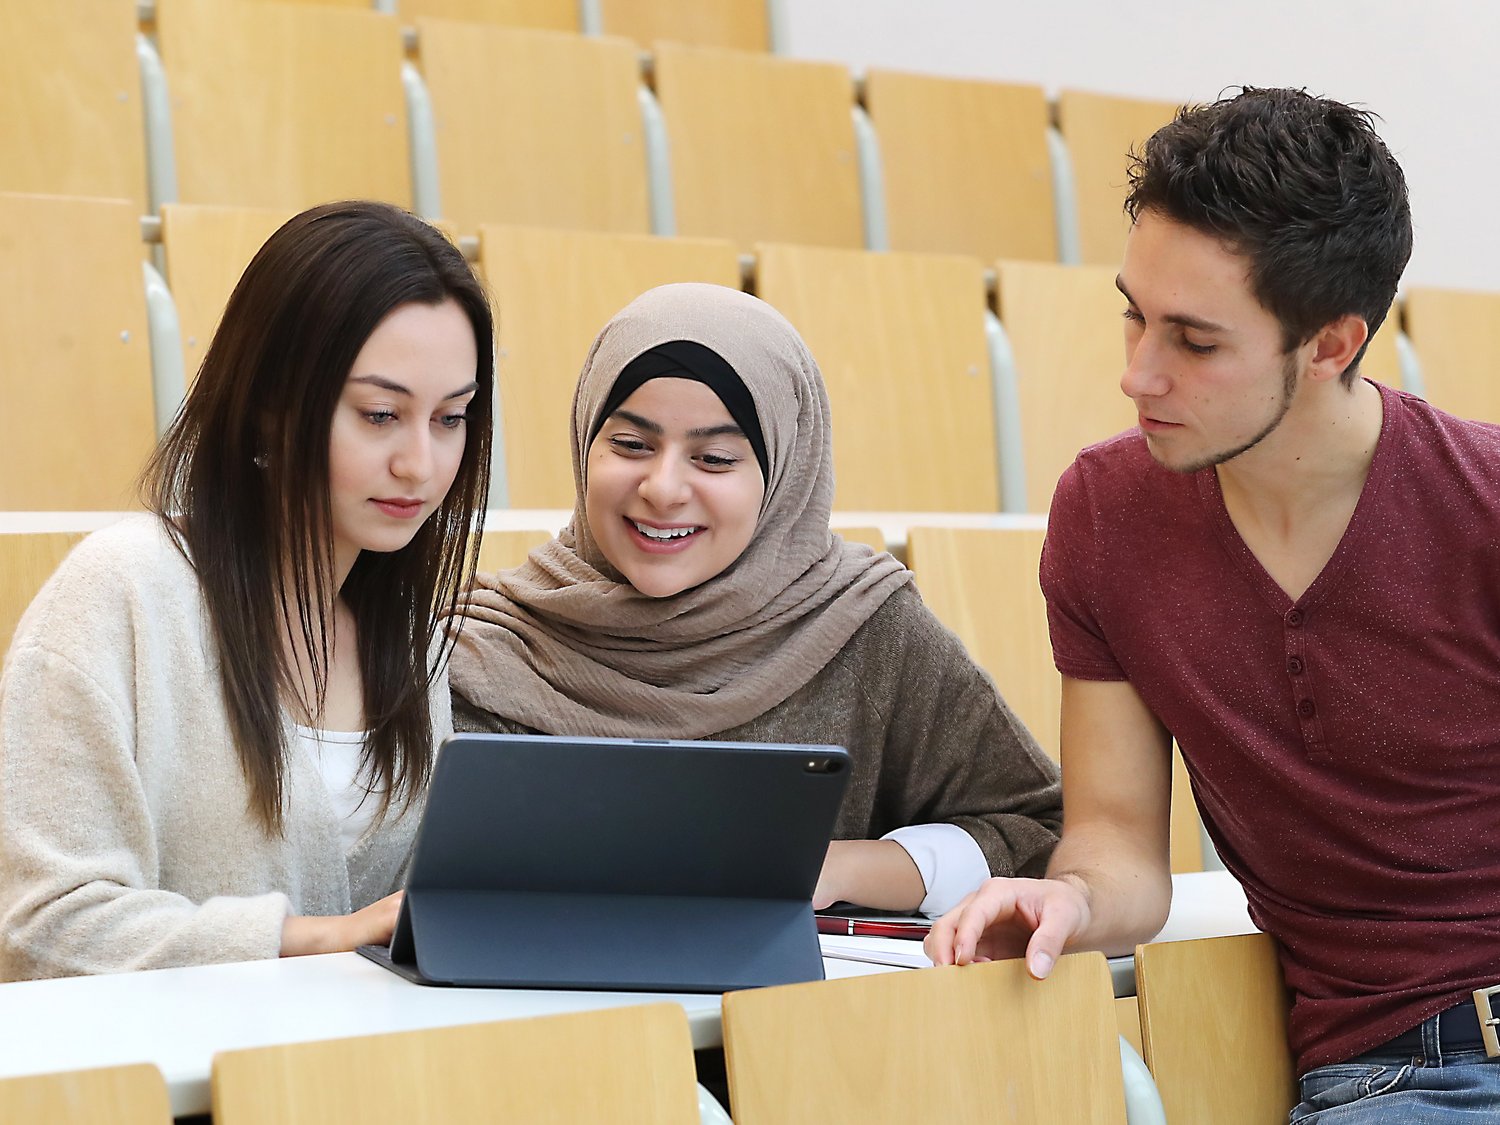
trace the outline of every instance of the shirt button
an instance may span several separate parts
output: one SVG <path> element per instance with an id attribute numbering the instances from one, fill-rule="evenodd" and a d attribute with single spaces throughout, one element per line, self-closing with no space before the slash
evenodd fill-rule
<path id="1" fill-rule="evenodd" d="M 1304 618 L 1303 612 L 1299 609 L 1293 608 L 1285 615 L 1285 622 L 1287 626 L 1294 628 L 1300 627 L 1303 622 Z"/>
<path id="2" fill-rule="evenodd" d="M 1297 711 L 1300 717 L 1306 720 L 1312 719 L 1316 713 L 1316 703 L 1308 698 L 1298 702 Z"/>
<path id="3" fill-rule="evenodd" d="M 1295 656 L 1290 656 L 1287 661 L 1286 666 L 1289 673 L 1294 676 L 1300 676 L 1304 671 L 1304 663 L 1301 657 Z"/>

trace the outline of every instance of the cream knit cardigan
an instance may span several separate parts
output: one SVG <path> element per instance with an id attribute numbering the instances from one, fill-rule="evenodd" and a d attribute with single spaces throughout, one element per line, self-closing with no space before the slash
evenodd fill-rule
<path id="1" fill-rule="evenodd" d="M 420 804 L 366 833 L 345 862 L 337 817 L 316 764 L 289 738 L 282 837 L 269 837 L 248 810 L 248 791 L 230 734 L 217 664 L 196 575 L 152 515 L 135 515 L 89 537 L 74 550 L 30 606 L 18 628 L 0 680 L 0 979 L 11 980 L 277 957 L 286 914 L 345 914 L 398 889 L 419 817 Z M 446 674 L 435 682 L 430 698 L 437 741 L 452 730 Z"/>

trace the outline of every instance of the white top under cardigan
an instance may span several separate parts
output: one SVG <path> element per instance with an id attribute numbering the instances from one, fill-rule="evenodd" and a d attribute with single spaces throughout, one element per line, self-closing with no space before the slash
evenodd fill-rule
<path id="1" fill-rule="evenodd" d="M 248 791 L 230 733 L 217 666 L 196 576 L 153 516 L 140 514 L 92 535 L 72 552 L 23 616 L 0 678 L 0 979 L 21 979 L 276 957 L 286 914 L 346 914 L 398 889 L 420 813 L 420 801 L 363 836 L 345 859 L 339 818 L 318 766 L 293 740 L 285 777 L 284 834 L 270 838 L 248 810 Z M 430 699 L 436 741 L 452 730 L 446 674 L 434 681 Z"/>

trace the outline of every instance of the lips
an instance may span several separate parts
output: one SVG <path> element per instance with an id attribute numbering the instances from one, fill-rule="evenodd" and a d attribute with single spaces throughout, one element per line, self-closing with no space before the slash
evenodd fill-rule
<path id="1" fill-rule="evenodd" d="M 642 549 L 652 553 L 669 553 L 684 549 L 692 543 L 705 528 L 701 525 L 674 525 L 664 526 L 623 517 L 624 522 L 633 541 Z"/>
<path id="2" fill-rule="evenodd" d="M 404 498 L 387 498 L 385 499 L 372 499 L 372 503 L 384 513 L 397 519 L 410 519 L 419 515 L 423 509 L 423 503 L 420 499 Z"/>

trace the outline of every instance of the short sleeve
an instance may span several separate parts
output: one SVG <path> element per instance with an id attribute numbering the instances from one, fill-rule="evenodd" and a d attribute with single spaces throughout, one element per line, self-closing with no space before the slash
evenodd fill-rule
<path id="1" fill-rule="evenodd" d="M 1083 680 L 1116 681 L 1127 679 L 1107 640 L 1097 612 L 1102 577 L 1093 509 L 1081 464 L 1076 460 L 1060 478 L 1052 502 L 1041 560 L 1039 577 L 1046 604 L 1054 662 L 1062 675 Z"/>

